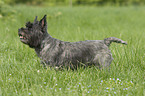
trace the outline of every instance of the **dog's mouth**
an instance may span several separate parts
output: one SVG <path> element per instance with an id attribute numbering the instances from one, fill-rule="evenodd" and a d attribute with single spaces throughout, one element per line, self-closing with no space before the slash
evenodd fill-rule
<path id="1" fill-rule="evenodd" d="M 22 39 L 26 40 L 26 37 L 21 34 L 19 34 L 19 38 Z"/>
<path id="2" fill-rule="evenodd" d="M 20 41 L 26 44 L 28 43 L 28 40 L 24 34 L 25 33 L 19 33 L 19 35 Z"/>

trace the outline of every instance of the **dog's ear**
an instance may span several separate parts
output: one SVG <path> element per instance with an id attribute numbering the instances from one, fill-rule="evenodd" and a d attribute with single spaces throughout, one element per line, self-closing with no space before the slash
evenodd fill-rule
<path id="1" fill-rule="evenodd" d="M 46 15 L 43 15 L 45 16 L 41 19 L 39 23 L 42 28 L 42 29 L 48 26 L 47 25 Z"/>
<path id="2" fill-rule="evenodd" d="M 36 16 L 33 24 L 37 23 L 37 16 Z"/>

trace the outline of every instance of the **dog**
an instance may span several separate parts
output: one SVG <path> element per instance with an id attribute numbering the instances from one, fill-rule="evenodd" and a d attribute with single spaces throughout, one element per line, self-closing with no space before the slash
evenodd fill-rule
<path id="1" fill-rule="evenodd" d="M 90 40 L 75 42 L 65 42 L 54 38 L 48 34 L 47 29 L 47 24 L 46 15 L 44 15 L 44 17 L 39 21 L 37 21 L 37 15 L 33 23 L 29 22 L 26 23 L 26 28 L 21 27 L 23 28 L 18 29 L 18 34 L 21 42 L 28 45 L 32 48 L 35 49 L 36 53 L 40 58 L 42 63 L 47 66 L 59 68 L 64 67 L 68 67 L 72 69 L 76 69 L 81 66 L 86 66 L 84 67 L 91 66 L 96 66 L 100 68 L 100 69 L 108 67 L 111 63 L 113 59 L 111 52 L 109 49 L 110 44 L 113 42 L 119 43 L 127 45 L 128 44 L 124 41 L 120 39 L 114 37 L 106 38 L 103 40 Z"/>

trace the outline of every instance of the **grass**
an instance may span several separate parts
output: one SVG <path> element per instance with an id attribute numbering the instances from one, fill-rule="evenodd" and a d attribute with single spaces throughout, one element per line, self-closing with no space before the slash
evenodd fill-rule
<path id="1" fill-rule="evenodd" d="M 145 23 L 144 19 L 145 15 L 145 7 L 75 7 L 71 8 L 67 7 L 42 7 L 20 6 L 21 5 L 13 7 L 13 10 L 17 13 L 11 16 L 0 18 L 0 96 L 145 96 L 144 84 L 145 57 Z M 110 47 L 113 55 L 114 60 L 110 67 L 110 71 L 100 70 L 94 67 L 90 68 L 82 69 L 81 68 L 75 71 L 70 70 L 56 71 L 52 69 L 45 69 L 41 66 L 39 58 L 36 55 L 33 49 L 29 48 L 28 46 L 21 43 L 17 34 L 19 28 L 25 25 L 26 21 L 33 21 L 37 14 L 39 19 L 43 17 L 44 14 L 47 14 L 48 28 L 48 32 L 55 38 L 60 39 L 64 41 L 68 41 L 72 42 L 84 40 L 100 40 L 111 36 L 120 38 L 128 42 L 128 46 L 113 43 Z"/>

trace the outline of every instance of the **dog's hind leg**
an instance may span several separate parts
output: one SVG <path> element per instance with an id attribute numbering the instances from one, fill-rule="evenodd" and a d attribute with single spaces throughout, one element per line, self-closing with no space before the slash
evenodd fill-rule
<path id="1" fill-rule="evenodd" d="M 96 55 L 95 59 L 93 61 L 96 66 L 99 66 L 100 69 L 108 68 L 111 63 L 113 59 L 111 54 L 105 53 L 107 54 L 102 54 Z"/>

